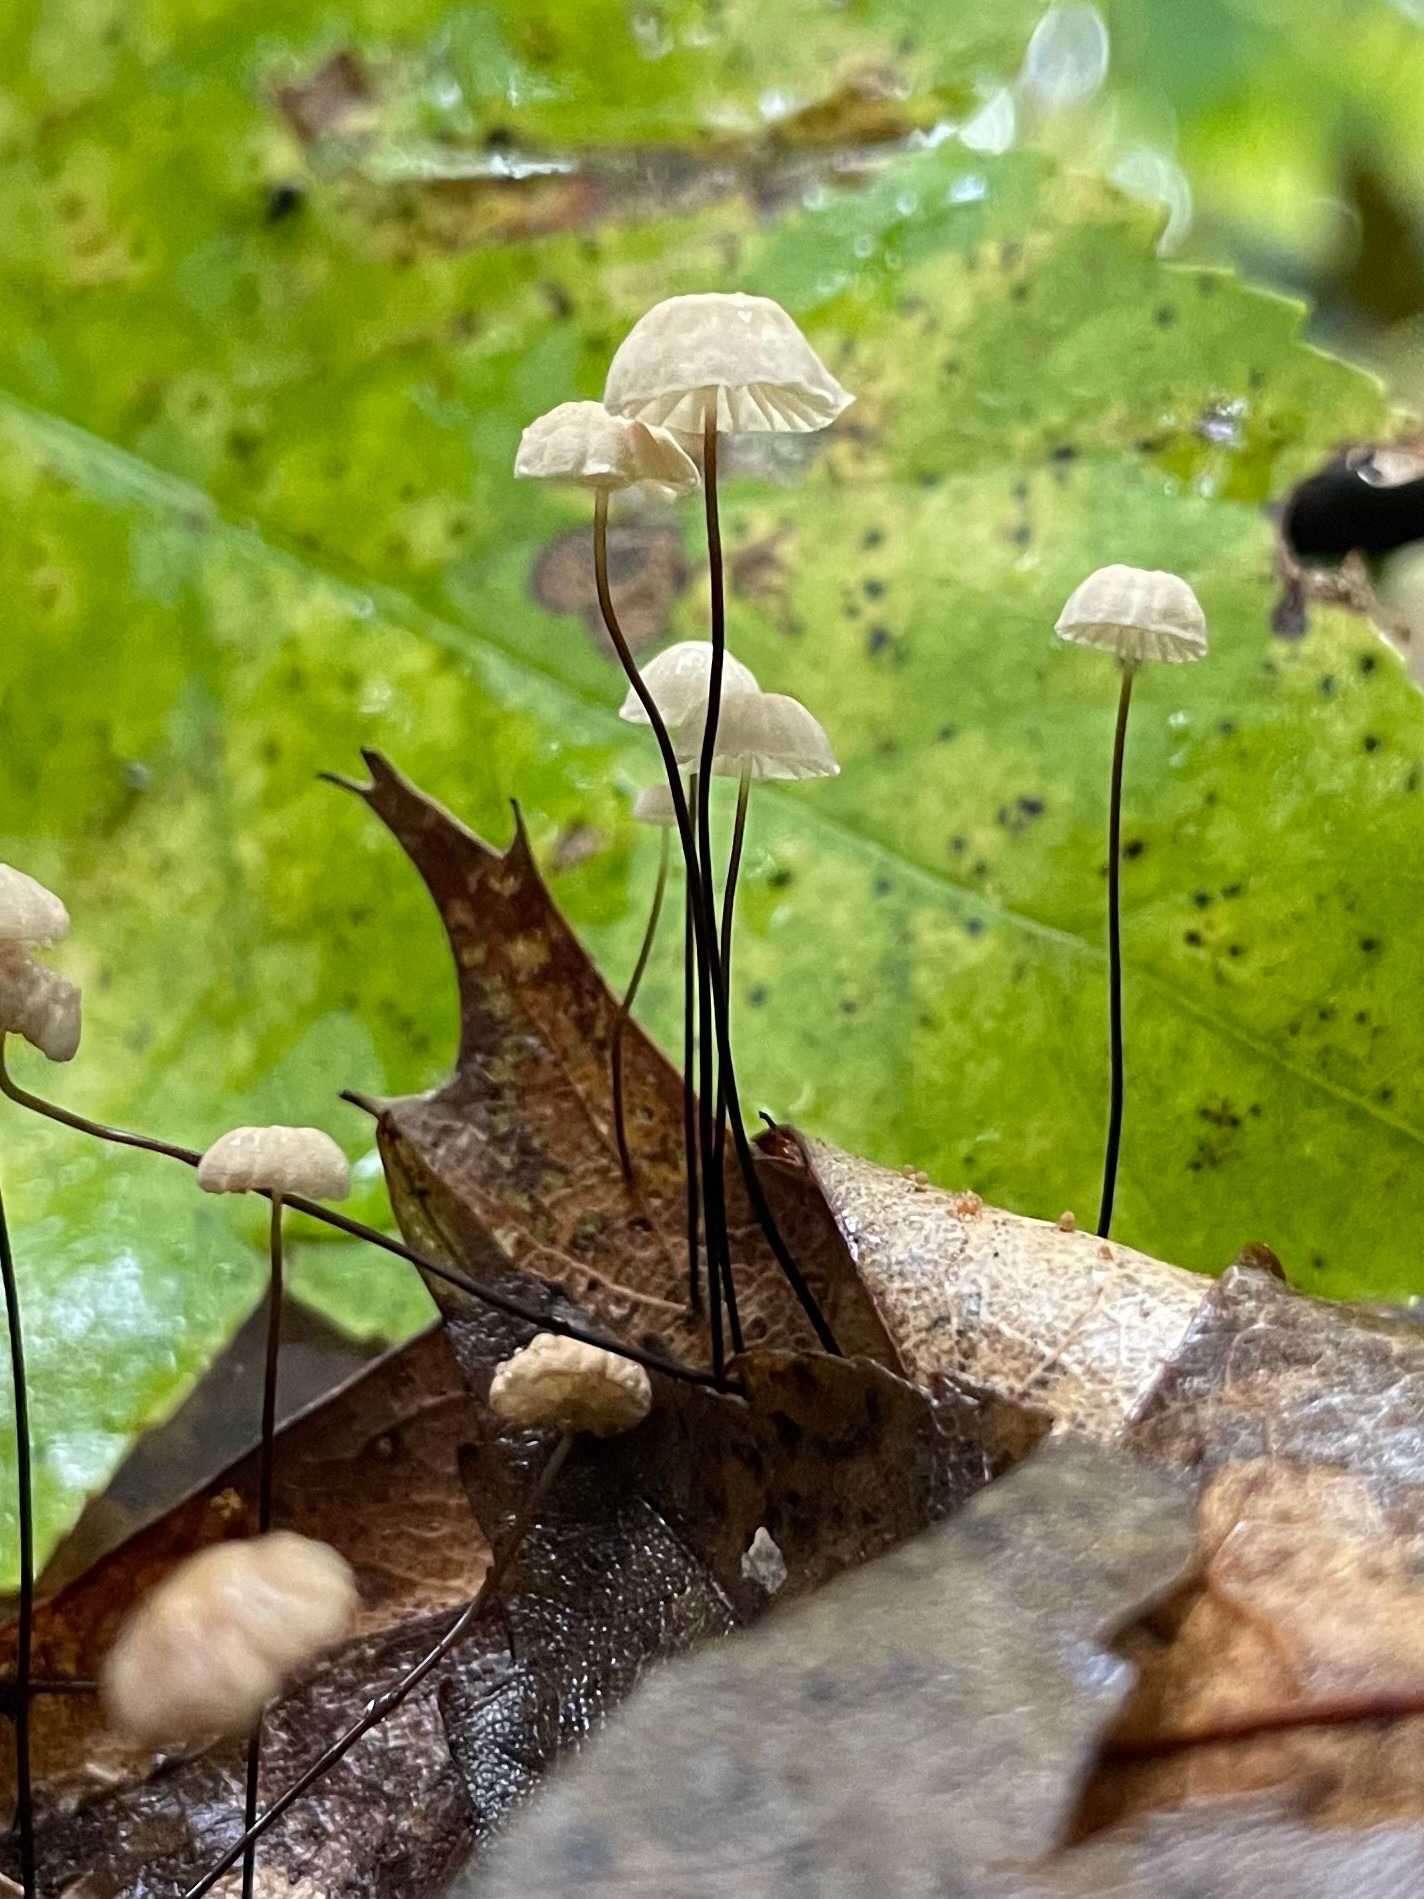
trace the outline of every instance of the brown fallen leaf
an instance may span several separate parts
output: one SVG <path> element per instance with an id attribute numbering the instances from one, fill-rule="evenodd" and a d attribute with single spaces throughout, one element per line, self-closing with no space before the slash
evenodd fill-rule
<path id="1" fill-rule="evenodd" d="M 842 1152 L 814 1138 L 781 1130 L 772 1147 L 782 1165 L 767 1178 L 775 1207 L 784 1182 L 800 1178 L 800 1195 L 812 1192 L 828 1207 L 852 1263 L 910 1377 L 927 1384 L 942 1376 L 964 1377 L 998 1394 L 1044 1406 L 1060 1425 L 1106 1441 L 1117 1436 L 1186 1335 L 1210 1287 L 1201 1277 L 1096 1236 L 992 1208 L 971 1194 L 953 1194 Z"/>
<path id="2" fill-rule="evenodd" d="M 276 1520 L 341 1549 L 357 1574 L 363 1606 L 357 1633 L 272 1711 L 267 1727 L 262 1787 L 270 1794 L 319 1750 L 347 1715 L 427 1647 L 452 1606 L 476 1589 L 489 1557 L 460 1482 L 457 1451 L 470 1406 L 441 1337 L 426 1334 L 288 1428 L 279 1442 Z M 221 1747 L 153 1774 L 154 1759 L 107 1734 L 93 1695 L 41 1695 L 34 1709 L 40 1874 L 45 1891 L 57 1891 L 82 1872 L 98 1894 L 170 1895 L 181 1890 L 237 1832 L 244 1767 L 242 1746 Z M 421 1890 L 450 1871 L 469 1846 L 467 1804 L 433 1702 L 405 1707 L 375 1743 L 353 1752 L 289 1829 L 278 1829 L 263 1848 L 268 1875 L 291 1891 Z M 252 1456 L 105 1559 L 38 1611 L 34 1668 L 39 1676 L 92 1679 L 127 1607 L 194 1547 L 253 1529 L 256 1464 Z M 13 1667 L 13 1629 L 0 1636 L 0 1667 Z"/>
<path id="3" fill-rule="evenodd" d="M 546 891 L 521 824 L 506 852 L 497 853 L 402 779 L 382 757 L 368 752 L 369 786 L 354 787 L 393 832 L 430 889 L 450 939 L 459 977 L 462 1037 L 451 1081 L 432 1093 L 377 1103 L 381 1150 L 395 1208 L 406 1234 L 468 1266 L 495 1272 L 508 1263 L 557 1287 L 613 1333 L 696 1366 L 707 1363 L 705 1324 L 687 1313 L 682 1082 L 676 1070 L 635 1024 L 624 1040 L 625 1091 L 635 1182 L 623 1179 L 611 1122 L 609 1044 L 618 1004 Z M 748 1209 L 733 1167 L 727 1193 L 738 1294 L 748 1346 L 805 1349 L 815 1339 Z M 804 1210 L 797 1259 L 845 1349 L 895 1368 L 899 1362 L 823 1208 Z"/>
<path id="4" fill-rule="evenodd" d="M 511 1836 L 453 1890 L 476 1899 L 688 1899 L 735 1890 L 739 1899 L 864 1899 L 977 1893 L 983 1869 L 1007 1859 L 1033 1860 L 1056 1845 L 1093 1759 L 1098 1734 L 1131 1689 L 1134 1671 L 1106 1647 L 1116 1629 L 1177 1584 L 1194 1559 L 1189 1484 L 1108 1448 L 1065 1441 L 1044 1447 L 945 1524 L 742 1635 L 651 1676 L 592 1749 L 562 1769 Z"/>

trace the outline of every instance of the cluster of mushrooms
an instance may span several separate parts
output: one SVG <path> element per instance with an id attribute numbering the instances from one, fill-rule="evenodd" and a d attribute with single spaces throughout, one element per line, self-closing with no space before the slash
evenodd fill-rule
<path id="1" fill-rule="evenodd" d="M 637 794 L 635 817 L 663 828 L 663 855 L 647 933 L 612 1036 L 611 1110 L 618 1153 L 630 1185 L 637 1167 L 622 1106 L 620 1039 L 650 952 L 667 881 L 669 836 L 676 831 L 684 868 L 684 1067 L 688 1308 L 707 1317 L 711 1376 L 664 1362 L 666 1372 L 724 1385 L 728 1357 L 743 1348 L 726 1211 L 726 1138 L 730 1134 L 749 1204 L 824 1349 L 837 1343 L 763 1197 L 739 1101 L 730 1034 L 729 982 L 735 894 L 752 782 L 827 777 L 839 770 L 829 738 L 810 711 L 791 696 L 768 692 L 727 649 L 718 485 L 719 440 L 730 433 L 818 431 L 831 425 L 851 400 L 786 312 L 762 296 L 711 294 L 670 298 L 632 328 L 610 364 L 603 402 L 565 402 L 523 432 L 515 474 L 572 483 L 594 491 L 594 573 L 606 631 L 629 681 L 620 716 L 652 731 L 664 776 Z M 218 1543 L 187 1560 L 134 1609 L 111 1651 L 100 1683 L 113 1726 L 147 1748 L 188 1749 L 224 1735 L 249 1736 L 244 1838 L 187 1896 L 199 1899 L 240 1856 L 250 1899 L 258 1833 L 432 1669 L 482 1612 L 578 1433 L 604 1436 L 636 1427 L 652 1407 L 651 1355 L 614 1340 L 599 1342 L 567 1324 L 538 1334 L 496 1372 L 488 1402 L 514 1428 L 557 1433 L 555 1449 L 480 1591 L 432 1650 L 259 1818 L 257 1804 L 262 1710 L 296 1673 L 355 1626 L 361 1605 L 355 1579 L 336 1551 L 272 1526 L 284 1211 L 290 1206 L 374 1242 L 510 1312 L 509 1299 L 322 1205 L 348 1196 L 349 1163 L 330 1136 L 311 1127 L 241 1127 L 225 1133 L 202 1153 L 96 1123 L 20 1088 L 4 1063 L 4 1036 L 19 1035 L 57 1063 L 73 1058 L 80 1039 L 80 991 L 35 957 L 69 930 L 65 904 L 23 872 L 0 865 L 0 1090 L 20 1105 L 103 1140 L 155 1151 L 193 1166 L 202 1191 L 264 1195 L 272 1211 L 256 1535 Z M 1133 678 L 1145 661 L 1193 661 L 1207 652 L 1205 617 L 1190 587 L 1177 576 L 1112 565 L 1093 574 L 1073 593 L 1056 625 L 1061 638 L 1114 654 L 1122 670 L 1109 813 L 1109 1114 L 1099 1233 L 1109 1232 L 1124 1110 L 1119 871 L 1123 764 Z M 642 487 L 668 498 L 702 490 L 710 573 L 709 640 L 678 642 L 640 670 L 621 628 L 608 574 L 608 509 L 612 492 Z M 16 1692 L 17 1814 L 26 1899 L 36 1892 L 28 1746 L 34 1570 L 29 1427 L 18 1284 L 0 1200 L 0 1247 L 15 1399 L 21 1584 Z M 712 849 L 711 790 L 715 777 L 735 779 L 738 796 L 729 857 L 719 876 Z M 769 1590 L 777 1585 L 779 1554 L 762 1532 L 745 1560 Z"/>

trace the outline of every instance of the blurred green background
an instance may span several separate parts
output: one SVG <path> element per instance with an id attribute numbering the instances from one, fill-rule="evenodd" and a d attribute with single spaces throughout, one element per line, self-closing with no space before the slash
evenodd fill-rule
<path id="1" fill-rule="evenodd" d="M 555 401 L 598 394 L 611 349 L 648 304 L 678 290 L 739 287 L 780 297 L 859 400 L 807 453 L 752 442 L 726 492 L 733 646 L 769 687 L 801 693 L 827 723 L 845 766 L 835 783 L 757 794 L 736 964 L 744 1098 L 878 1158 L 1041 1216 L 1095 1207 L 1104 1109 L 1104 809 L 1115 683 L 1106 660 L 1056 646 L 1051 625 L 1070 587 L 1105 560 L 1176 567 L 1196 585 L 1212 621 L 1212 658 L 1142 679 L 1129 758 L 1125 868 L 1129 1097 L 1117 1236 L 1206 1271 L 1262 1238 L 1306 1289 L 1399 1300 L 1424 1292 L 1421 705 L 1403 667 L 1366 622 L 1317 610 L 1302 640 L 1273 636 L 1273 502 L 1342 443 L 1379 439 L 1419 384 L 1424 8 L 1378 0 L 973 4 L 968 0 L 502 0 L 10 0 L 0 24 L 0 593 L 5 618 L 0 853 L 61 891 L 76 923 L 54 960 L 86 986 L 86 1041 L 71 1071 L 16 1057 L 24 1079 L 89 1109 L 202 1144 L 236 1121 L 282 1117 L 329 1126 L 358 1162 L 358 1211 L 387 1218 L 367 1126 L 337 1093 L 417 1090 L 441 1079 L 453 1048 L 453 991 L 444 944 L 416 878 L 355 802 L 315 779 L 373 744 L 497 842 L 519 797 L 556 893 L 616 981 L 634 956 L 658 847 L 627 820 L 652 748 L 614 719 L 620 682 L 594 634 L 585 506 L 509 478 L 520 427 Z M 265 1264 L 258 1213 L 199 1197 L 186 1172 L 97 1150 L 6 1112 L 1 1150 L 30 1332 L 43 1538 L 52 1544 L 144 1425 L 168 1413 L 261 1296 Z M 705 630 L 697 511 L 627 505 L 614 516 L 627 615 L 646 642 Z M 387 1260 L 307 1236 L 295 1253 L 296 1294 L 358 1337 L 394 1338 L 423 1320 L 425 1296 Z M 669 942 L 645 990 L 651 1026 L 676 1038 L 678 958 Z M 0 1582 L 13 1565 L 12 1503 L 0 1485 Z"/>

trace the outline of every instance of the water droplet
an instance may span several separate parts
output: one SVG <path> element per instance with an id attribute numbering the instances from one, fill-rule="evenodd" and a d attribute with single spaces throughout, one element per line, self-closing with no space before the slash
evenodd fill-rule
<path id="1" fill-rule="evenodd" d="M 1060 109 L 1087 100 L 1100 88 L 1108 71 L 1110 41 L 1107 27 L 1096 7 L 1081 0 L 1068 0 L 1063 4 L 1051 7 L 1037 24 L 1026 52 L 1021 73 L 1021 85 L 1043 106 Z"/>
<path id="2" fill-rule="evenodd" d="M 1244 423 L 1247 413 L 1247 403 L 1240 398 L 1211 405 L 1200 415 L 1195 425 L 1195 432 L 1209 442 L 1236 448 L 1242 447 L 1244 439 Z"/>
<path id="3" fill-rule="evenodd" d="M 953 205 L 960 205 L 981 201 L 988 196 L 988 181 L 982 173 L 970 172 L 961 175 L 952 182 L 946 193 L 946 202 Z"/>
<path id="4" fill-rule="evenodd" d="M 910 217 L 919 209 L 920 201 L 918 193 L 909 190 L 900 192 L 895 201 L 897 213 L 903 217 Z"/>
<path id="5" fill-rule="evenodd" d="M 862 260 L 867 260 L 872 256 L 875 246 L 873 238 L 865 233 L 855 238 L 852 249 L 856 257 Z"/>
<path id="6" fill-rule="evenodd" d="M 1187 730 L 1191 724 L 1191 713 L 1183 708 L 1169 713 L 1167 721 L 1170 730 L 1177 732 Z"/>

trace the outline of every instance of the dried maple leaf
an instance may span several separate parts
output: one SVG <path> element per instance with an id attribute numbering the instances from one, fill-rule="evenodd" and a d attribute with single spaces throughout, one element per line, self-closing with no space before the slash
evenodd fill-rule
<path id="1" fill-rule="evenodd" d="M 431 891 L 450 940 L 459 978 L 461 1032 L 455 1074 L 435 1092 L 378 1103 L 379 1137 L 394 1205 L 407 1235 L 487 1271 L 507 1262 L 561 1289 L 609 1330 L 697 1365 L 706 1361 L 706 1324 L 686 1310 L 683 1096 L 678 1072 L 635 1024 L 622 1044 L 629 1141 L 636 1165 L 633 1186 L 623 1180 L 611 1119 L 610 1039 L 618 1004 L 543 885 L 521 823 L 505 853 L 496 852 L 401 778 L 380 755 L 366 753 L 371 783 L 354 787 L 398 839 Z M 805 1348 L 816 1342 L 733 1178 L 729 1180 L 729 1210 L 738 1296 L 748 1345 Z M 819 1254 L 798 1234 L 800 1264 L 845 1350 L 896 1367 L 898 1359 L 852 1271 L 832 1222 L 822 1217 Z"/>

